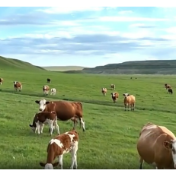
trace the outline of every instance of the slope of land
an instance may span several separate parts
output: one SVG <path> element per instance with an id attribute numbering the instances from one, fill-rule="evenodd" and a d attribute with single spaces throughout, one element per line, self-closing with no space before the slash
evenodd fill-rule
<path id="1" fill-rule="evenodd" d="M 44 70 L 44 68 L 33 65 L 27 62 L 22 61 L 17 59 L 7 58 L 0 56 L 0 70 L 24 70 L 35 71 Z"/>
<path id="2" fill-rule="evenodd" d="M 84 73 L 99 74 L 176 74 L 176 60 L 154 60 L 150 61 L 135 61 L 125 62 L 117 64 L 110 64 L 102 66 L 98 66 L 94 68 L 85 68 L 82 70 Z"/>

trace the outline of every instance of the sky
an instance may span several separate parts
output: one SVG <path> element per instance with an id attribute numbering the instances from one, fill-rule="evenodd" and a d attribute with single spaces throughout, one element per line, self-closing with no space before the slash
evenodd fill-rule
<path id="1" fill-rule="evenodd" d="M 105 65 L 111 63 L 119 63 L 127 61 L 146 60 L 157 60 L 176 59 L 176 7 L 171 8 L 167 7 L 124 7 L 112 6 L 106 7 L 98 6 L 88 6 L 64 5 L 66 6 L 52 7 L 0 7 L 0 55 L 6 57 L 14 58 L 29 62 L 35 65 L 42 66 L 76 66 L 93 67 L 101 65 Z"/>

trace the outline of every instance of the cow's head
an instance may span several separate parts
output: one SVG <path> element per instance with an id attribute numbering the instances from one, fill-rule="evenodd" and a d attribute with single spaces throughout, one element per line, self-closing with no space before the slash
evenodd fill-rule
<path id="1" fill-rule="evenodd" d="M 111 93 L 112 97 L 115 97 L 116 93 Z"/>
<path id="2" fill-rule="evenodd" d="M 46 107 L 46 105 L 50 102 L 44 99 L 41 100 L 37 100 L 35 101 L 38 105 L 39 103 L 39 111 L 44 111 Z"/>
<path id="3" fill-rule="evenodd" d="M 174 166 L 175 169 L 176 167 L 176 140 L 172 140 L 168 141 L 164 141 L 164 146 L 169 150 L 171 150 L 173 160 Z"/>
<path id="4" fill-rule="evenodd" d="M 123 96 L 127 97 L 128 95 L 129 97 L 129 93 L 123 93 Z"/>
<path id="5" fill-rule="evenodd" d="M 15 86 L 17 82 L 17 81 L 12 82 L 14 83 Z"/>
<path id="6" fill-rule="evenodd" d="M 37 117 L 35 116 L 39 113 L 35 113 L 33 119 L 34 119 L 32 124 L 29 124 L 29 126 L 34 133 L 36 129 L 35 119 Z"/>
<path id="7" fill-rule="evenodd" d="M 30 127 L 33 132 L 35 132 L 36 128 L 37 127 L 35 127 L 31 124 L 29 124 Z"/>
<path id="8" fill-rule="evenodd" d="M 44 167 L 46 169 L 54 169 L 52 168 L 58 166 L 59 162 L 56 162 L 52 164 L 50 163 L 46 163 L 40 162 L 40 166 Z"/>

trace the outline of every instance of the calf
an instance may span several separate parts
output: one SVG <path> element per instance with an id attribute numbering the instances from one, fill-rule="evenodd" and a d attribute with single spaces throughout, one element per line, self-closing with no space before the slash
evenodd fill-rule
<path id="1" fill-rule="evenodd" d="M 3 78 L 0 78 L 0 84 L 1 86 L 3 82 Z"/>
<path id="2" fill-rule="evenodd" d="M 140 169 L 142 169 L 142 166 L 144 161 L 149 164 L 153 165 L 158 169 L 172 169 L 176 168 L 176 138 L 174 134 L 164 126 L 160 126 L 150 123 L 146 123 L 148 124 L 144 125 L 140 132 L 139 138 L 137 142 L 137 150 L 140 157 Z"/>
<path id="3" fill-rule="evenodd" d="M 114 90 L 115 89 L 115 85 L 113 83 L 112 85 L 111 83 L 110 88 Z"/>
<path id="4" fill-rule="evenodd" d="M 115 104 L 116 101 L 119 97 L 119 93 L 115 92 L 116 93 L 111 93 L 112 99 Z"/>
<path id="5" fill-rule="evenodd" d="M 57 129 L 57 133 L 60 134 L 59 127 L 57 123 L 57 117 L 55 112 L 54 111 L 50 112 L 44 112 L 36 113 L 33 119 L 33 123 L 29 125 L 34 132 L 36 133 L 37 130 L 39 135 L 40 134 L 43 133 L 44 124 L 48 124 L 49 126 L 50 131 L 50 135 L 52 135 L 54 127 Z"/>
<path id="6" fill-rule="evenodd" d="M 82 104 L 81 102 L 77 102 L 59 101 L 47 101 L 44 99 L 41 100 L 37 100 L 35 101 L 38 105 L 39 103 L 39 111 L 44 111 L 42 112 L 49 111 L 47 112 L 55 111 L 57 115 L 57 119 L 63 121 L 72 120 L 74 122 L 74 126 L 73 129 L 75 129 L 76 123 L 78 118 L 80 122 L 80 128 L 81 126 L 84 132 L 85 130 L 85 122 L 83 120 L 83 111 Z"/>
<path id="7" fill-rule="evenodd" d="M 51 79 L 47 78 L 47 83 L 50 83 L 51 81 Z"/>
<path id="8" fill-rule="evenodd" d="M 70 152 L 72 156 L 72 160 L 71 164 L 70 169 L 74 169 L 73 168 L 77 169 L 77 155 L 78 147 L 79 137 L 78 133 L 74 130 L 61 134 L 50 140 L 50 141 L 47 147 L 47 159 L 46 163 L 40 162 L 40 165 L 46 169 L 54 169 L 52 168 L 58 165 L 62 170 L 63 168 L 63 155 Z M 58 158 L 58 162 L 53 163 L 56 157 Z"/>
<path id="9" fill-rule="evenodd" d="M 164 85 L 166 89 L 166 90 L 172 87 L 171 86 L 171 85 L 166 84 Z"/>
<path id="10" fill-rule="evenodd" d="M 106 96 L 107 90 L 107 88 L 102 88 L 102 91 L 101 91 L 104 96 Z"/>
<path id="11" fill-rule="evenodd" d="M 56 95 L 56 88 L 51 88 L 50 93 L 50 95 Z"/>
<path id="12" fill-rule="evenodd" d="M 168 88 L 168 93 L 173 94 L 173 92 L 172 88 Z"/>
<path id="13" fill-rule="evenodd" d="M 128 112 L 130 107 L 131 107 L 131 111 L 134 111 L 135 103 L 136 100 L 134 95 L 129 95 L 128 93 L 124 93 L 123 96 L 124 96 L 124 100 L 125 112 L 128 105 Z"/>
<path id="14" fill-rule="evenodd" d="M 21 82 L 14 81 L 14 88 L 17 92 L 17 90 L 21 91 L 22 90 L 22 86 Z"/>
<path id="15" fill-rule="evenodd" d="M 43 87 L 43 91 L 44 95 L 48 95 L 49 93 L 50 88 L 49 87 L 48 85 L 44 85 Z"/>

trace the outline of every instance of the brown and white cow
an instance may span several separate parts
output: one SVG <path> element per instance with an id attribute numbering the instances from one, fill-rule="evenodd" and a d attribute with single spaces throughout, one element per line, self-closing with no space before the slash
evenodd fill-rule
<path id="1" fill-rule="evenodd" d="M 22 89 L 22 83 L 17 81 L 14 81 L 14 88 L 17 92 L 17 90 L 21 91 Z"/>
<path id="2" fill-rule="evenodd" d="M 36 133 L 38 130 L 38 134 L 39 134 L 43 133 L 43 129 L 45 124 L 48 124 L 49 126 L 50 135 L 52 135 L 54 128 L 56 129 L 58 134 L 60 134 L 59 127 L 57 123 L 57 117 L 55 111 L 51 111 L 53 112 L 42 112 L 36 113 L 33 119 L 33 123 L 29 125 L 34 132 Z"/>
<path id="3" fill-rule="evenodd" d="M 170 86 L 172 85 L 167 84 L 163 85 L 165 86 L 166 90 L 172 87 Z"/>
<path id="4" fill-rule="evenodd" d="M 175 136 L 170 130 L 163 126 L 159 126 L 151 123 L 146 123 L 148 124 L 144 125 L 140 132 L 140 135 L 137 144 L 137 150 L 140 157 L 140 169 L 142 169 L 142 166 L 144 161 L 149 164 L 153 165 L 158 169 L 172 169 L 176 168 L 176 138 Z"/>
<path id="5" fill-rule="evenodd" d="M 136 98 L 135 97 L 134 95 L 130 95 L 129 93 L 125 93 L 123 94 L 124 98 L 124 100 L 125 112 L 128 105 L 128 112 L 130 109 L 131 106 L 131 111 L 134 111 Z"/>
<path id="6" fill-rule="evenodd" d="M 102 90 L 101 91 L 104 96 L 106 96 L 107 90 L 107 88 L 102 88 Z"/>
<path id="7" fill-rule="evenodd" d="M 111 93 L 111 96 L 114 103 L 116 102 L 119 97 L 119 93 L 118 92 L 115 92 Z"/>
<path id="8" fill-rule="evenodd" d="M 0 78 L 0 84 L 1 86 L 3 82 L 3 78 Z"/>
<path id="9" fill-rule="evenodd" d="M 80 122 L 80 128 L 81 126 L 84 132 L 85 130 L 85 123 L 83 119 L 83 111 L 82 104 L 81 102 L 77 102 L 59 101 L 48 101 L 44 99 L 41 100 L 37 100 L 35 101 L 38 105 L 39 103 L 39 111 L 49 111 L 47 112 L 55 111 L 57 115 L 57 119 L 63 121 L 72 120 L 74 122 L 74 126 L 73 129 L 75 129 L 76 123 L 78 118 Z"/>
<path id="10" fill-rule="evenodd" d="M 50 89 L 48 85 L 44 85 L 43 88 L 43 92 L 46 96 L 47 94 L 48 96 L 49 92 Z"/>
<path id="11" fill-rule="evenodd" d="M 115 90 L 115 86 L 116 85 L 112 84 L 110 86 L 111 89 Z"/>
<path id="12" fill-rule="evenodd" d="M 78 133 L 74 130 L 72 130 L 65 133 L 61 134 L 50 140 L 50 141 L 47 147 L 47 158 L 46 163 L 40 162 L 40 165 L 46 169 L 53 169 L 53 167 L 58 166 L 62 169 L 63 169 L 63 155 L 66 153 L 71 153 L 72 159 L 70 169 L 74 169 L 73 168 L 77 169 L 77 153 L 78 149 L 79 137 Z M 55 159 L 56 157 L 58 160 L 58 162 L 53 163 Z"/>

